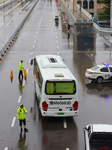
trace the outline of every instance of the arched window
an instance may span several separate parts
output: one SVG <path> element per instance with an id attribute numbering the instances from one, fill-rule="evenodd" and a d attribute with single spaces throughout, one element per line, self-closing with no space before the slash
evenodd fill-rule
<path id="1" fill-rule="evenodd" d="M 83 8 L 86 9 L 88 8 L 88 4 L 87 0 L 84 0 L 83 3 Z"/>
<path id="2" fill-rule="evenodd" d="M 94 1 L 92 0 L 90 0 L 89 5 L 89 9 L 94 9 Z"/>

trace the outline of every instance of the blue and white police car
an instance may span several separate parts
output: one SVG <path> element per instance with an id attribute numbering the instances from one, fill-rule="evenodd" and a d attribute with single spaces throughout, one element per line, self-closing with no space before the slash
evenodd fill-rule
<path id="1" fill-rule="evenodd" d="M 112 65 L 106 64 L 107 63 L 102 63 L 102 65 L 97 65 L 91 68 L 86 70 L 85 75 L 86 78 L 93 81 L 97 81 L 98 83 L 102 83 L 104 81 L 112 81 Z"/>
<path id="2" fill-rule="evenodd" d="M 84 130 L 84 136 L 85 146 L 85 150 L 112 150 L 112 125 L 108 124 L 91 124 L 87 125 L 83 130 Z"/>

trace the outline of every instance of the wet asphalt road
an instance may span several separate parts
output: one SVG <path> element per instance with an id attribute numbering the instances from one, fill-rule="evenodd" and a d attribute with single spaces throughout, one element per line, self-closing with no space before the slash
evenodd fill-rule
<path id="1" fill-rule="evenodd" d="M 72 21 L 69 17 L 69 15 L 65 13 L 62 6 L 57 7 L 57 3 L 53 1 L 47 0 L 48 1 L 41 0 L 37 4 L 34 10 L 26 23 L 20 32 L 18 37 L 6 56 L 5 57 L 0 65 L 0 102 L 1 106 L 0 113 L 0 149 L 17 150 L 85 150 L 84 140 L 83 129 L 87 124 L 94 123 L 112 123 L 112 83 L 104 83 L 100 85 L 96 84 L 92 85 L 90 82 L 85 79 L 85 73 L 86 69 L 98 64 L 105 62 L 112 64 L 112 60 L 111 51 L 110 47 L 107 47 L 104 40 L 96 30 L 91 26 L 74 26 Z M 79 101 L 79 112 L 78 116 L 69 118 L 42 118 L 39 112 L 37 103 L 34 92 L 33 67 L 29 63 L 29 59 L 40 54 L 58 54 L 64 58 L 65 62 L 78 81 Z M 18 107 L 20 103 L 23 103 L 26 109 L 28 110 L 28 114 L 26 115 L 27 125 L 29 132 L 25 134 L 24 133 L 20 134 L 19 123 L 16 117 L 16 112 Z M 18 80 L 18 65 L 21 58 L 24 62 L 23 63 L 24 68 L 27 70 L 27 79 L 24 83 L 22 88 Z M 59 14 L 59 27 L 55 26 L 54 21 L 55 14 Z M 67 29 L 67 21 L 72 25 L 70 34 L 68 34 Z M 13 80 L 11 83 L 10 76 L 10 71 L 13 70 Z"/>

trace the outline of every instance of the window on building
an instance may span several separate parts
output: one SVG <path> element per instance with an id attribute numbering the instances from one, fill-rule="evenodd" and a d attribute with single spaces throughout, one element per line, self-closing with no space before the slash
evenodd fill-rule
<path id="1" fill-rule="evenodd" d="M 83 3 L 83 8 L 86 9 L 88 8 L 88 4 L 87 0 L 84 0 Z"/>
<path id="2" fill-rule="evenodd" d="M 89 5 L 89 9 L 94 9 L 94 1 L 92 0 L 90 0 Z"/>

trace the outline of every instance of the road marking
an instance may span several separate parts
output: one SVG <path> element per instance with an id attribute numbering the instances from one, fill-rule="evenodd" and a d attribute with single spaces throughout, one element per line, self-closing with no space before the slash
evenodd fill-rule
<path id="1" fill-rule="evenodd" d="M 27 74 L 29 70 L 30 69 L 27 69 Z"/>
<path id="2" fill-rule="evenodd" d="M 22 96 L 19 96 L 18 103 L 22 102 L 21 101 Z"/>
<path id="3" fill-rule="evenodd" d="M 56 37 L 57 39 L 57 36 Z"/>
<path id="4" fill-rule="evenodd" d="M 66 148 L 66 150 L 69 150 L 69 148 Z"/>
<path id="5" fill-rule="evenodd" d="M 67 128 L 67 125 L 66 118 L 63 119 L 64 123 L 64 128 Z"/>
<path id="6" fill-rule="evenodd" d="M 57 46 L 57 50 L 59 47 L 60 46 Z"/>
<path id="7" fill-rule="evenodd" d="M 6 146 L 4 150 L 8 150 L 8 146 L 7 148 Z"/>
<path id="8" fill-rule="evenodd" d="M 37 36 L 34 37 L 37 38 Z"/>
<path id="9" fill-rule="evenodd" d="M 38 34 L 38 33 L 39 32 L 35 33 Z"/>
<path id="10" fill-rule="evenodd" d="M 16 118 L 17 117 L 13 117 L 13 118 L 12 122 L 11 127 L 14 127 L 15 122 Z"/>
<path id="11" fill-rule="evenodd" d="M 33 45 L 33 48 L 35 48 L 35 45 Z"/>
<path id="12" fill-rule="evenodd" d="M 36 40 L 33 42 L 36 43 Z"/>
<path id="13" fill-rule="evenodd" d="M 58 43 L 58 40 L 56 40 L 56 43 Z"/>

